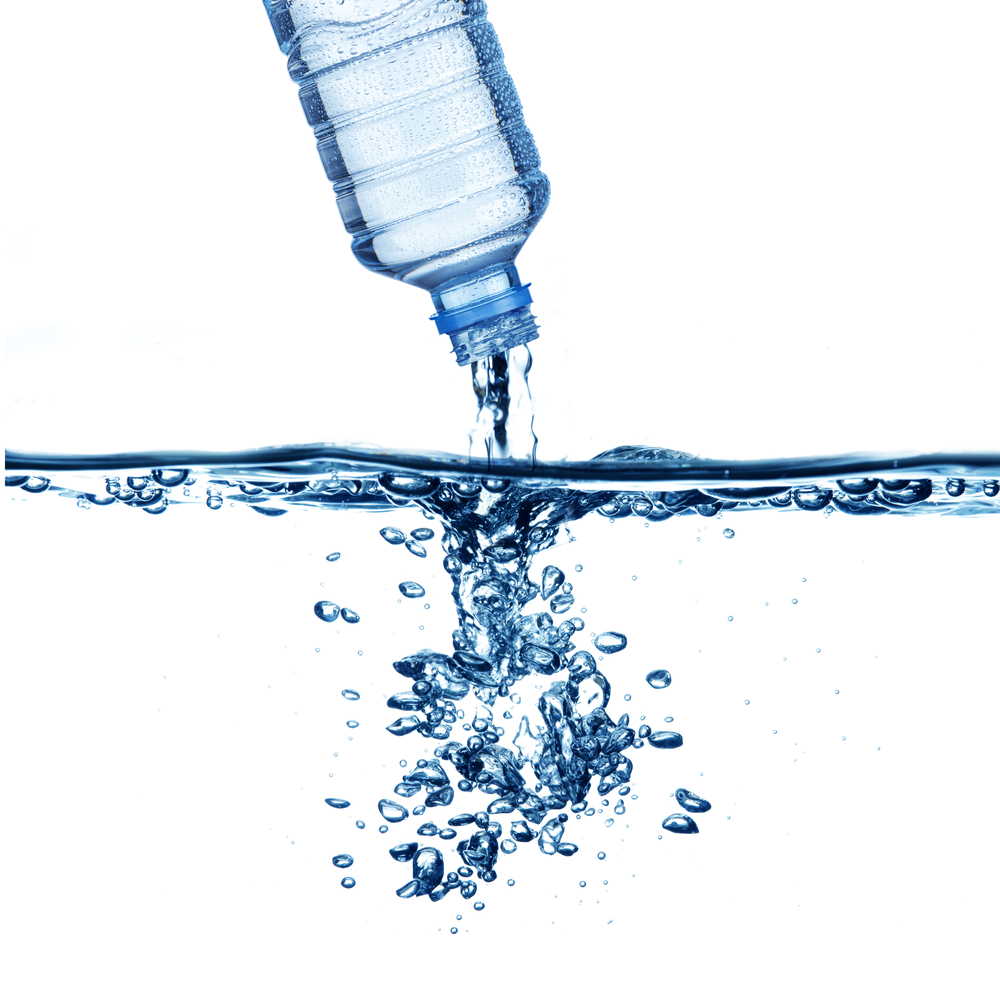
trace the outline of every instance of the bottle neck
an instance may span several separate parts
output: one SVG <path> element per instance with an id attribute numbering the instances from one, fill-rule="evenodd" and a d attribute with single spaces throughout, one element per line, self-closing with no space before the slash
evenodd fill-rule
<path id="1" fill-rule="evenodd" d="M 450 335 L 457 363 L 463 365 L 490 357 L 537 339 L 538 333 L 537 324 L 529 309 L 532 298 L 527 285 L 521 284 L 515 267 L 511 266 L 504 271 L 433 292 L 432 297 L 438 312 L 433 318 L 440 333 Z"/>

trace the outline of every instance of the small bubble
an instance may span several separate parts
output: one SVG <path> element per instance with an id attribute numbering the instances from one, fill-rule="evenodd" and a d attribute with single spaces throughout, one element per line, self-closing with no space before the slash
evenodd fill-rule
<path id="1" fill-rule="evenodd" d="M 725 528 L 723 531 L 723 536 L 728 539 L 732 539 L 735 535 L 735 531 L 730 528 Z"/>
<path id="2" fill-rule="evenodd" d="M 485 903 L 481 901 L 477 901 L 474 905 L 474 910 L 480 911 L 485 908 Z"/>
<path id="3" fill-rule="evenodd" d="M 623 696 L 623 700 L 627 702 L 631 701 L 631 696 L 630 694 L 626 694 Z"/>
<path id="4" fill-rule="evenodd" d="M 669 686 L 671 682 L 671 675 L 666 669 L 652 671 L 646 675 L 646 680 L 650 687 L 657 689 L 663 689 Z"/>
<path id="5" fill-rule="evenodd" d="M 365 822 L 362 820 L 358 820 L 355 825 L 359 829 L 365 829 Z"/>
<path id="6" fill-rule="evenodd" d="M 638 576 L 634 575 L 631 577 L 632 581 L 636 581 Z"/>
<path id="7" fill-rule="evenodd" d="M 458 930 L 458 928 L 453 926 L 450 930 L 451 935 L 452 934 L 457 934 Z"/>
<path id="8" fill-rule="evenodd" d="M 727 620 L 730 621 L 730 622 L 734 620 L 733 617 L 732 615 L 728 616 Z"/>
<path id="9" fill-rule="evenodd" d="M 333 562 L 339 560 L 341 556 L 341 552 L 331 552 L 325 557 L 326 561 Z"/>
<path id="10" fill-rule="evenodd" d="M 411 599 L 415 599 L 425 596 L 425 588 L 418 583 L 411 581 L 407 581 L 399 584 L 398 589 L 403 596 Z"/>
<path id="11" fill-rule="evenodd" d="M 351 609 L 344 607 L 340 610 L 340 617 L 346 622 L 350 624 L 357 624 L 360 620 L 360 615 Z"/>
<path id="12" fill-rule="evenodd" d="M 772 731 L 773 734 L 777 734 L 777 730 L 776 729 Z"/>
<path id="13" fill-rule="evenodd" d="M 846 736 L 842 736 L 842 741 L 846 741 Z"/>
<path id="14" fill-rule="evenodd" d="M 348 876 L 341 880 L 341 885 L 345 888 L 350 889 L 355 887 L 356 883 L 355 878 Z"/>
<path id="15" fill-rule="evenodd" d="M 578 564 L 574 567 L 576 572 L 582 572 L 583 568 L 582 564 Z"/>
<path id="16" fill-rule="evenodd" d="M 347 700 L 352 701 L 358 701 L 360 697 L 359 693 L 352 689 L 345 689 L 341 691 L 342 696 Z"/>
<path id="17" fill-rule="evenodd" d="M 802 583 L 807 582 L 807 579 L 804 577 L 802 577 L 801 580 Z"/>
<path id="18" fill-rule="evenodd" d="M 593 638 L 593 644 L 601 653 L 610 654 L 616 653 L 624 649 L 627 645 L 628 640 L 625 635 L 621 633 L 608 631 L 600 634 Z"/>
<path id="19" fill-rule="evenodd" d="M 793 605 L 798 603 L 797 599 L 792 599 L 791 602 Z"/>
<path id="20" fill-rule="evenodd" d="M 598 852 L 597 857 L 600 860 L 604 860 L 606 856 L 605 852 L 601 851 L 603 852 Z"/>
<path id="21" fill-rule="evenodd" d="M 314 614 L 321 620 L 328 623 L 336 621 L 341 612 L 340 606 L 335 603 L 328 601 L 319 601 L 314 604 Z"/>
<path id="22" fill-rule="evenodd" d="M 348 728 L 353 729 L 357 729 L 360 723 L 356 720 L 348 720 L 346 724 Z"/>
<path id="23" fill-rule="evenodd" d="M 513 879 L 508 879 L 507 883 L 509 887 L 510 886 L 514 886 L 515 884 L 515 880 Z"/>
<path id="24" fill-rule="evenodd" d="M 744 701 L 745 706 L 750 704 L 750 702 L 748 699 Z"/>
<path id="25" fill-rule="evenodd" d="M 378 831 L 380 834 L 384 834 L 389 831 L 388 830 L 388 826 L 387 826 L 383 824 L 378 827 Z"/>
<path id="26" fill-rule="evenodd" d="M 578 885 L 582 888 L 586 887 L 587 884 L 586 881 L 581 880 Z"/>
<path id="27" fill-rule="evenodd" d="M 839 695 L 840 692 L 839 689 L 835 689 L 834 692 L 835 695 Z"/>

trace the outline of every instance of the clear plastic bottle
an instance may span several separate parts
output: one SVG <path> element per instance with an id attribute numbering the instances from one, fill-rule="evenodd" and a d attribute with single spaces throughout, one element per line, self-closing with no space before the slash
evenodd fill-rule
<path id="1" fill-rule="evenodd" d="M 513 261 L 548 204 L 549 188 L 498 41 L 482 0 L 263 0 L 300 97 L 358 260 L 366 267 L 425 289 L 432 295 L 438 332 L 449 334 L 459 365 L 487 358 L 538 338 L 527 286 L 521 284 Z"/>

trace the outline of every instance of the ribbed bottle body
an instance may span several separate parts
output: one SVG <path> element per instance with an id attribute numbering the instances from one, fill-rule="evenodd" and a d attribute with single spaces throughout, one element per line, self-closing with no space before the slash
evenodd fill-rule
<path id="1" fill-rule="evenodd" d="M 437 293 L 462 286 L 499 289 L 518 283 L 512 262 L 548 204 L 549 189 L 532 136 L 525 125 L 521 106 L 483 2 L 472 0 L 265 0 L 275 33 L 285 54 L 329 180 L 333 183 L 344 224 L 353 237 L 352 250 L 363 266 Z"/>

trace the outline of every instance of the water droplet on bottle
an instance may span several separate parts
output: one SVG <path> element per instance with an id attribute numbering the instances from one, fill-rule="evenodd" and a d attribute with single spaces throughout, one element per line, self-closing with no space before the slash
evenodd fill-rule
<path id="1" fill-rule="evenodd" d="M 353 865 L 355 859 L 349 854 L 344 853 L 333 856 L 332 861 L 333 865 L 339 868 L 347 868 Z"/>
<path id="2" fill-rule="evenodd" d="M 425 596 L 425 589 L 418 583 L 411 581 L 399 583 L 398 588 L 401 594 L 407 598 L 414 599 Z"/>
<path id="3" fill-rule="evenodd" d="M 313 609 L 316 616 L 325 622 L 329 623 L 337 620 L 341 612 L 340 606 L 332 602 L 326 601 L 320 601 L 315 604 Z"/>

